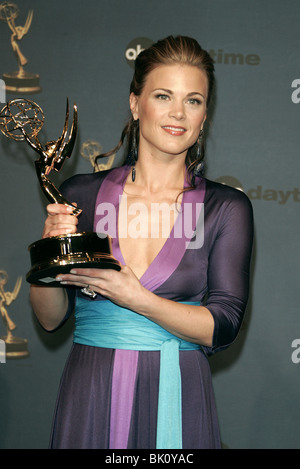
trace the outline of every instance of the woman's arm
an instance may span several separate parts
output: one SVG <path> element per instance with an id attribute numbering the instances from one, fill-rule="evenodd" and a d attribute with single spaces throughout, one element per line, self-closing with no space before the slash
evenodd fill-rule
<path id="1" fill-rule="evenodd" d="M 51 331 L 56 328 L 61 323 L 67 312 L 68 306 L 68 298 L 65 288 L 60 288 L 46 287 L 31 285 L 30 290 L 30 300 L 35 314 L 38 320 L 45 330 Z"/>
<path id="2" fill-rule="evenodd" d="M 204 306 L 190 305 L 177 302 L 160 297 L 146 290 L 145 290 L 141 296 L 136 298 L 139 302 L 136 306 L 136 312 L 143 315 L 178 337 L 189 342 L 196 343 L 210 347 L 212 346 L 214 327 L 214 320 L 212 315 L 208 309 Z"/>
<path id="3" fill-rule="evenodd" d="M 214 323 L 213 318 L 208 309 L 201 306 L 189 305 L 162 298 L 156 295 L 143 287 L 129 266 L 122 266 L 121 271 L 102 269 L 79 269 L 73 270 L 68 274 L 61 275 L 57 278 L 64 285 L 74 285 L 80 287 L 88 286 L 93 290 L 109 299 L 120 306 L 134 311 L 139 314 L 143 315 L 175 335 L 187 341 L 209 346 L 211 345 L 214 327 Z"/>
<path id="4" fill-rule="evenodd" d="M 67 312 L 69 303 L 67 293 L 64 288 L 56 288 L 31 285 L 30 290 L 30 299 L 34 312 L 42 326 L 48 331 L 55 329 L 63 320 Z M 45 223 L 43 233 L 43 238 L 69 233 L 75 233 L 77 225 L 77 218 L 69 213 L 73 210 L 71 208 L 60 204 L 51 204 L 47 206 L 48 215 Z"/>

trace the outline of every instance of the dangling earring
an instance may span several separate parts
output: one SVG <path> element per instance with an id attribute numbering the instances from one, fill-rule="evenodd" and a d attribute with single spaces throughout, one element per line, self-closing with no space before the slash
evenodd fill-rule
<path id="1" fill-rule="evenodd" d="M 136 170 L 134 166 L 132 169 L 132 182 L 136 181 L 135 180 L 136 174 Z"/>
<path id="2" fill-rule="evenodd" d="M 137 119 L 132 122 L 132 135 L 131 148 L 130 153 L 127 158 L 127 164 L 131 166 L 133 166 L 132 171 L 132 182 L 136 181 L 135 180 L 136 174 L 136 170 L 134 166 L 138 158 L 138 149 L 137 138 L 139 130 L 139 120 Z"/>
<path id="3" fill-rule="evenodd" d="M 205 166 L 204 161 L 200 158 L 202 158 L 202 152 L 203 134 L 203 130 L 201 129 L 199 136 L 195 145 L 196 153 L 196 157 L 195 162 L 197 162 L 197 163 L 194 168 L 193 172 L 192 181 L 192 185 L 196 184 L 195 183 L 195 177 L 198 176 L 202 176 L 204 172 Z"/>
<path id="4" fill-rule="evenodd" d="M 196 166 L 194 170 L 194 175 L 197 176 L 202 176 L 205 168 L 205 165 L 203 160 L 201 160 Z"/>
<path id="5" fill-rule="evenodd" d="M 202 147 L 203 135 L 203 131 L 201 128 L 201 130 L 198 137 L 196 144 L 197 145 L 196 150 L 196 160 L 197 160 L 201 159 Z"/>

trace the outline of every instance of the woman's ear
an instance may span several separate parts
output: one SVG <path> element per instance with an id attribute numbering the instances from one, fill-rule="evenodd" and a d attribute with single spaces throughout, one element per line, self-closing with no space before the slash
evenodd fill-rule
<path id="1" fill-rule="evenodd" d="M 137 96 L 132 92 L 130 95 L 129 99 L 130 109 L 134 120 L 137 120 L 138 118 L 138 96 Z"/>

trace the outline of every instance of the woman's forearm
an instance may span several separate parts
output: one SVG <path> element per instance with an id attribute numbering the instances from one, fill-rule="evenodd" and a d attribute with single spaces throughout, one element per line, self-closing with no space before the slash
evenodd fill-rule
<path id="1" fill-rule="evenodd" d="M 202 306 L 186 304 L 170 300 L 160 297 L 143 287 L 140 282 L 132 271 L 128 266 L 123 266 L 119 272 L 108 269 L 79 269 L 73 270 L 68 274 L 63 274 L 60 276 L 61 284 L 81 287 L 89 285 L 91 289 L 114 302 L 120 306 L 131 310 L 146 317 L 178 337 L 190 342 L 197 343 L 208 347 L 212 345 L 214 329 L 215 323 L 212 314 L 206 307 Z"/>
<path id="2" fill-rule="evenodd" d="M 136 310 L 138 313 L 143 315 L 178 337 L 190 342 L 197 343 L 204 346 L 212 347 L 214 327 L 214 320 L 212 315 L 206 307 L 181 303 L 159 297 L 149 291 L 144 298 L 148 297 Z"/>
<path id="3" fill-rule="evenodd" d="M 65 316 L 68 306 L 68 297 L 64 288 L 51 288 L 40 286 L 31 285 L 30 290 L 30 299 L 34 312 L 40 323 L 46 330 L 53 330 L 59 325 Z"/>

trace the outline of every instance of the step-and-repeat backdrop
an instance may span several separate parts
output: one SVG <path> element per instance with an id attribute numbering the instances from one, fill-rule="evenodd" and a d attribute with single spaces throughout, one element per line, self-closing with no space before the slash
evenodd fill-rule
<path id="1" fill-rule="evenodd" d="M 94 158 L 101 150 L 106 151 L 115 145 L 128 115 L 128 96 L 134 61 L 139 52 L 157 39 L 178 34 L 193 36 L 210 52 L 215 62 L 217 81 L 216 95 L 210 118 L 207 152 L 208 178 L 237 187 L 248 195 L 253 204 L 255 219 L 255 241 L 249 306 L 239 337 L 229 349 L 210 358 L 224 448 L 300 448 L 299 430 L 300 340 L 299 280 L 300 136 L 300 8 L 298 0 L 209 0 L 165 1 L 115 0 L 59 1 L 17 0 L 17 3 L 0 2 L 0 93 L 1 109 L 10 101 L 17 98 L 31 99 L 43 110 L 45 121 L 38 137 L 42 145 L 61 136 L 69 98 L 71 120 L 73 103 L 78 105 L 78 135 L 71 159 L 67 161 L 62 171 L 51 178 L 56 185 L 73 174 L 93 171 Z M 33 164 L 38 155 L 27 143 L 17 141 L 0 134 L 0 309 L 0 448 L 46 448 L 59 381 L 72 341 L 73 320 L 56 333 L 46 333 L 38 325 L 32 313 L 26 276 L 30 266 L 28 245 L 40 238 L 45 217 L 46 198 L 41 192 Z M 106 167 L 118 164 L 118 156 L 105 162 Z"/>

